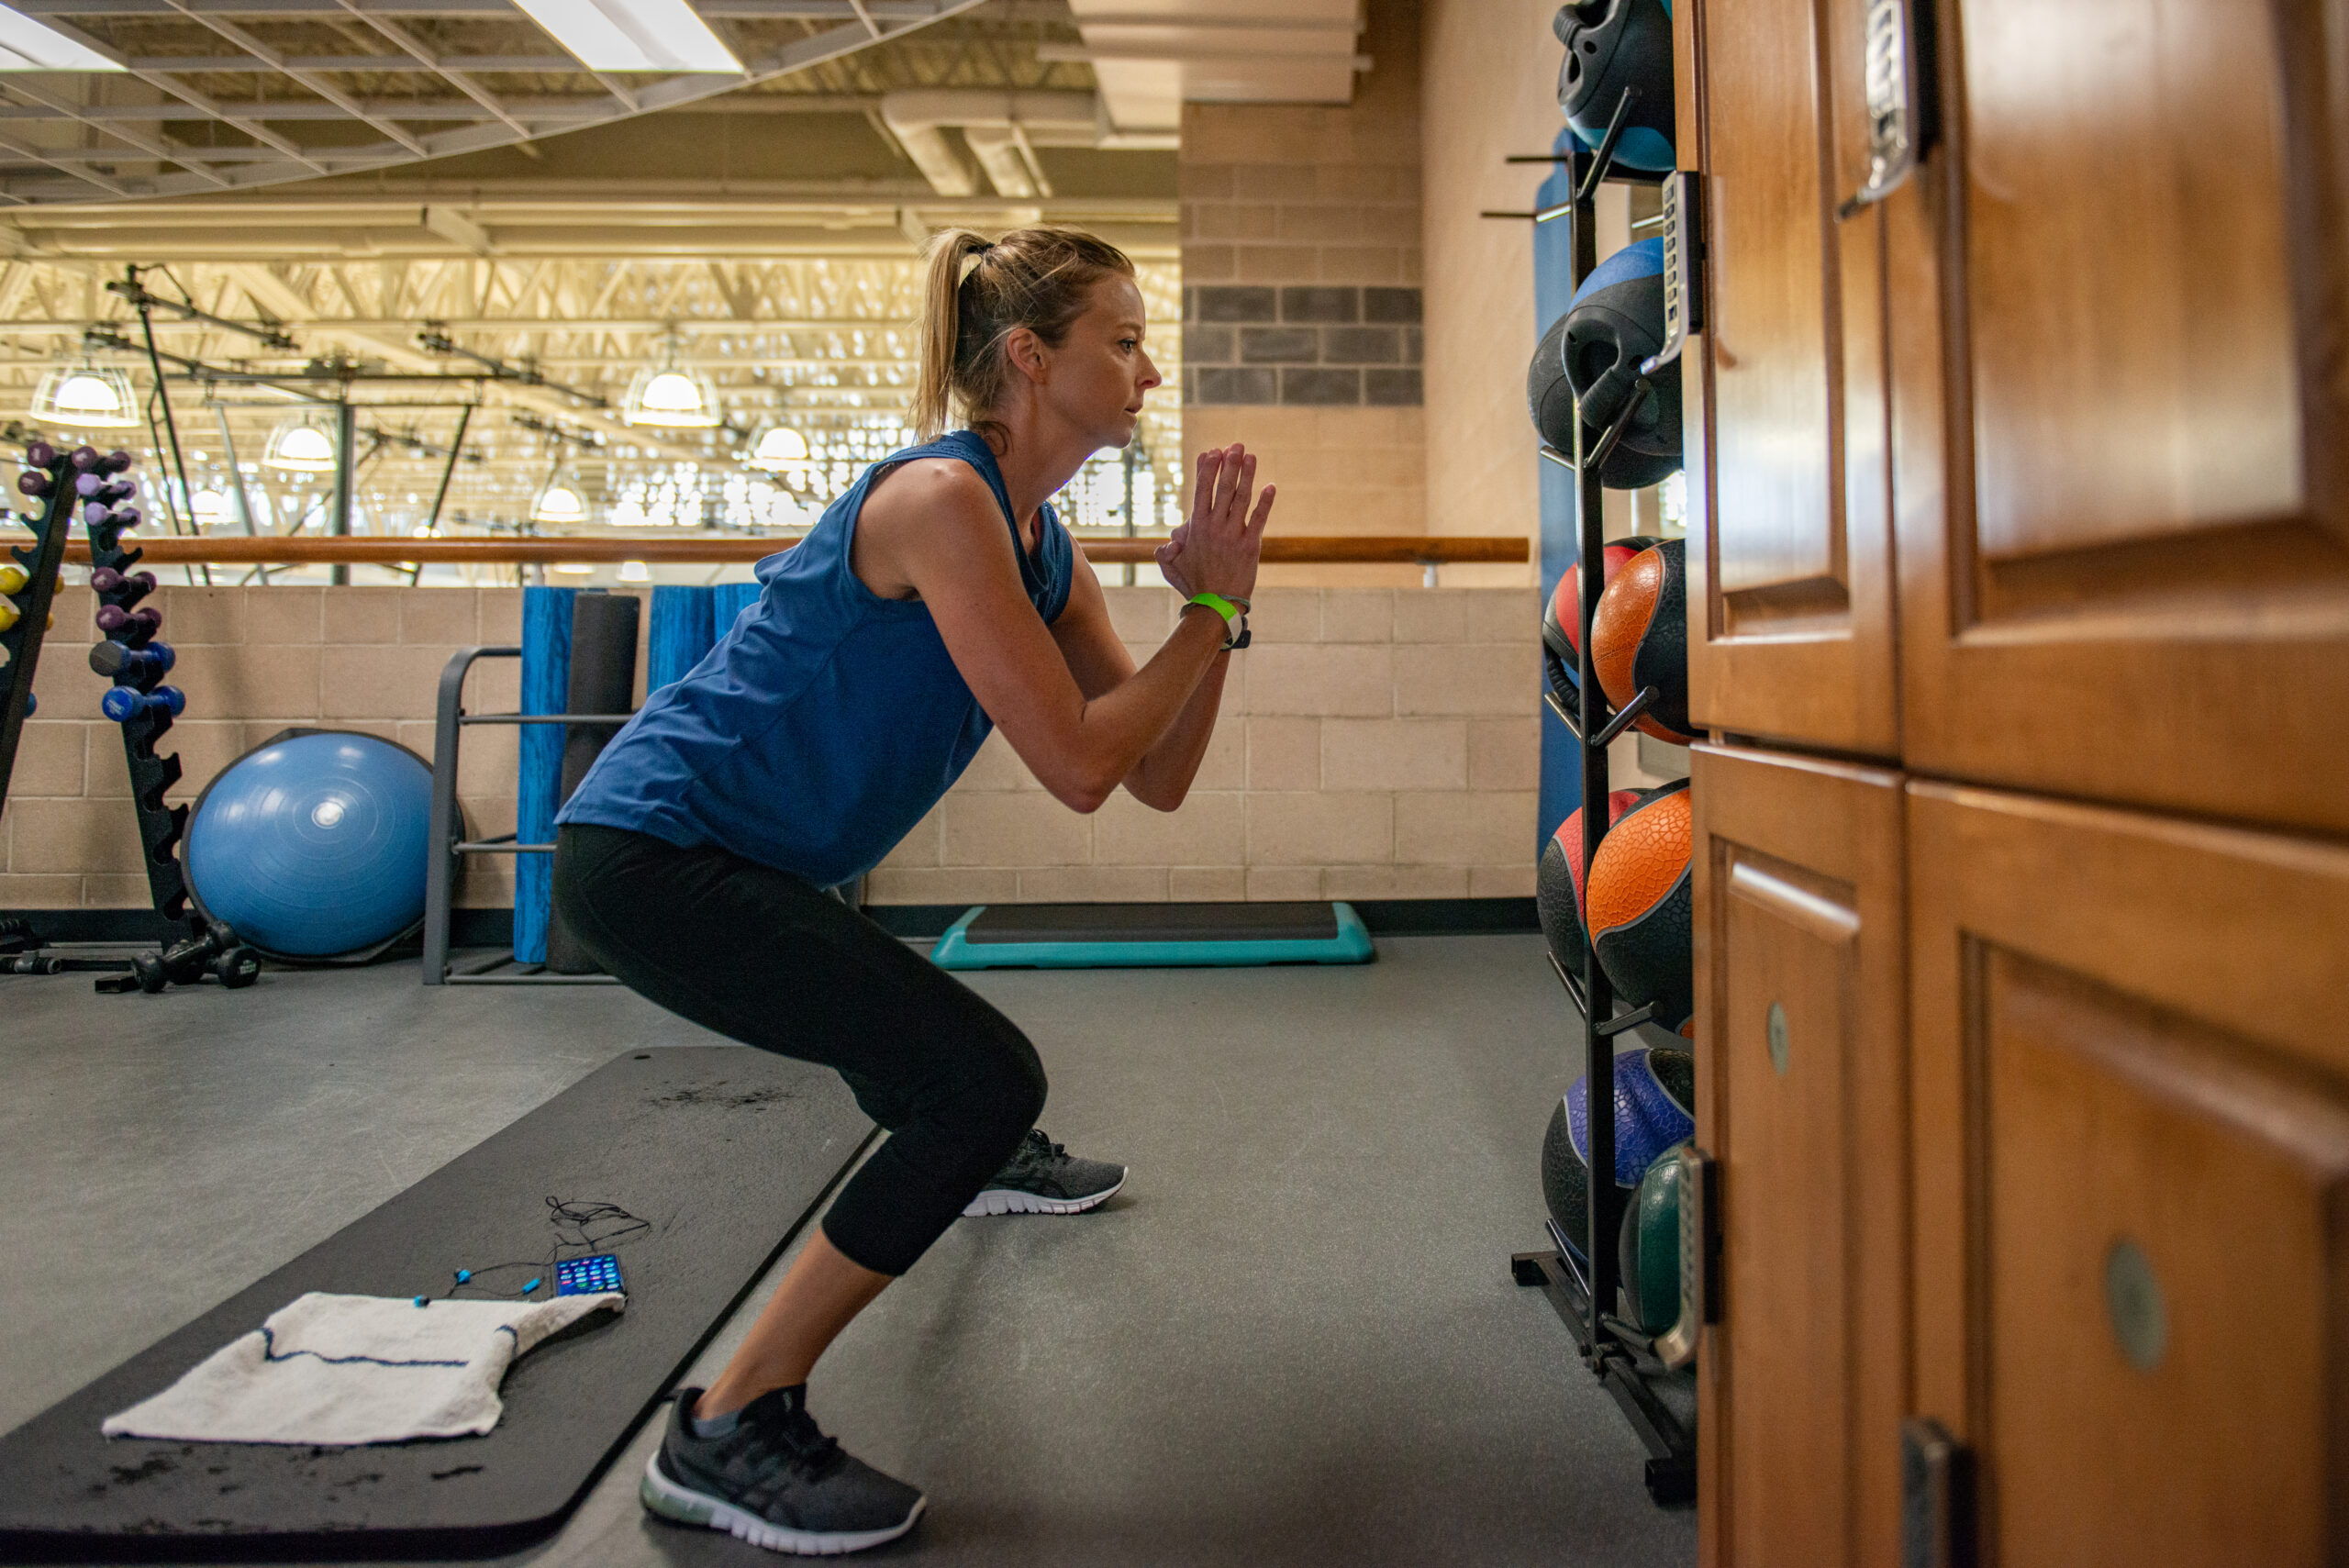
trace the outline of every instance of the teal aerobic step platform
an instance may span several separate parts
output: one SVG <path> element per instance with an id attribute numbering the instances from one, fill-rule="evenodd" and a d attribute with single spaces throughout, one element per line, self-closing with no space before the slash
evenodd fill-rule
<path id="1" fill-rule="evenodd" d="M 1363 963 L 1375 958 L 1371 934 L 1347 903 L 1265 902 L 1145 905 L 1059 904 L 974 906 L 950 928 L 933 949 L 932 960 L 945 969 L 1198 966 L 1255 966 L 1282 963 Z"/>

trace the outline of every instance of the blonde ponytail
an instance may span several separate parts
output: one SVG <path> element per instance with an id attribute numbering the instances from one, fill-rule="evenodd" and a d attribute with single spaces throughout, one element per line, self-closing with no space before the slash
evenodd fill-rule
<path id="1" fill-rule="evenodd" d="M 936 439 L 951 422 L 959 323 L 958 295 L 965 260 L 985 253 L 990 242 L 975 232 L 959 229 L 938 233 L 928 247 L 920 332 L 919 374 L 911 406 L 911 417 L 918 438 L 925 441 Z"/>
<path id="2" fill-rule="evenodd" d="M 921 440 L 933 439 L 951 425 L 959 409 L 975 428 L 1002 435 L 1001 427 L 988 417 L 1008 387 L 1009 370 L 1001 347 L 1012 332 L 1026 326 L 1049 346 L 1058 347 L 1086 306 L 1092 285 L 1105 273 L 1134 274 L 1131 261 L 1114 246 L 1081 231 L 1042 228 L 1013 230 L 993 242 L 969 229 L 941 232 L 928 246 L 920 333 L 919 371 L 911 406 L 912 422 Z"/>

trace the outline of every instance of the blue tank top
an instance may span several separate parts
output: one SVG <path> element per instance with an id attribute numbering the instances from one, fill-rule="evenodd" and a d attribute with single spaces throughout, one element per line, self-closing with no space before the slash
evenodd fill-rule
<path id="1" fill-rule="evenodd" d="M 878 597 L 851 570 L 852 533 L 870 486 L 894 465 L 929 457 L 960 458 L 982 473 L 1003 509 L 1030 601 L 1048 626 L 1068 604 L 1074 557 L 1071 539 L 1049 506 L 1042 508 L 1037 552 L 1020 549 L 1016 517 L 996 458 L 982 437 L 964 429 L 881 460 L 833 503 L 797 546 L 757 563 L 762 594 L 686 677 L 655 693 L 604 750 L 557 819 L 633 829 L 686 848 L 713 845 L 826 887 L 852 880 L 880 861 L 957 780 L 993 727 L 955 666 L 925 603 Z"/>

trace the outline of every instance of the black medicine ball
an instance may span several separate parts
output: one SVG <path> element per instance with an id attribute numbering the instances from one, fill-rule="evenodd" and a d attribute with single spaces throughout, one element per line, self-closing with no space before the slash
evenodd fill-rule
<path id="1" fill-rule="evenodd" d="M 1594 150 L 1600 144 L 1627 85 L 1638 91 L 1614 156 L 1620 164 L 1645 172 L 1664 172 L 1674 169 L 1675 128 L 1672 19 L 1669 0 L 1571 0 L 1553 16 L 1553 32 L 1566 50 L 1558 82 L 1559 106 L 1579 139 Z"/>

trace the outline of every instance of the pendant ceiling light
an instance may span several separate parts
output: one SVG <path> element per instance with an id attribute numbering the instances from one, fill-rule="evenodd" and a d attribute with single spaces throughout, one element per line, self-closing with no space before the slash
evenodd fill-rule
<path id="1" fill-rule="evenodd" d="M 78 365 L 57 365 L 45 373 L 38 385 L 30 410 L 35 418 L 79 428 L 133 428 L 139 423 L 128 374 L 117 368 L 98 367 L 85 360 Z"/>
<path id="2" fill-rule="evenodd" d="M 808 462 L 809 448 L 804 437 L 797 431 L 786 426 L 777 425 L 767 428 L 761 436 L 749 461 L 751 465 L 773 473 L 783 473 L 796 469 Z"/>
<path id="3" fill-rule="evenodd" d="M 332 473 L 338 464 L 334 439 L 316 415 L 299 415 L 280 425 L 270 437 L 262 460 L 264 465 L 285 472 L 314 474 Z"/>
<path id="4" fill-rule="evenodd" d="M 191 510 L 198 532 L 216 530 L 231 520 L 231 510 L 228 497 L 217 490 L 206 489 L 196 492 L 192 500 Z"/>
<path id="5" fill-rule="evenodd" d="M 554 525 L 580 525 L 587 521 L 587 509 L 584 500 L 577 491 L 558 480 L 551 483 L 540 494 L 533 505 L 530 516 L 533 522 Z"/>
<path id="6" fill-rule="evenodd" d="M 670 428 L 713 428 L 721 421 L 716 385 L 706 373 L 683 368 L 678 363 L 676 340 L 674 337 L 668 341 L 661 366 L 640 371 L 632 382 L 623 406 L 623 418 L 629 425 Z"/>

